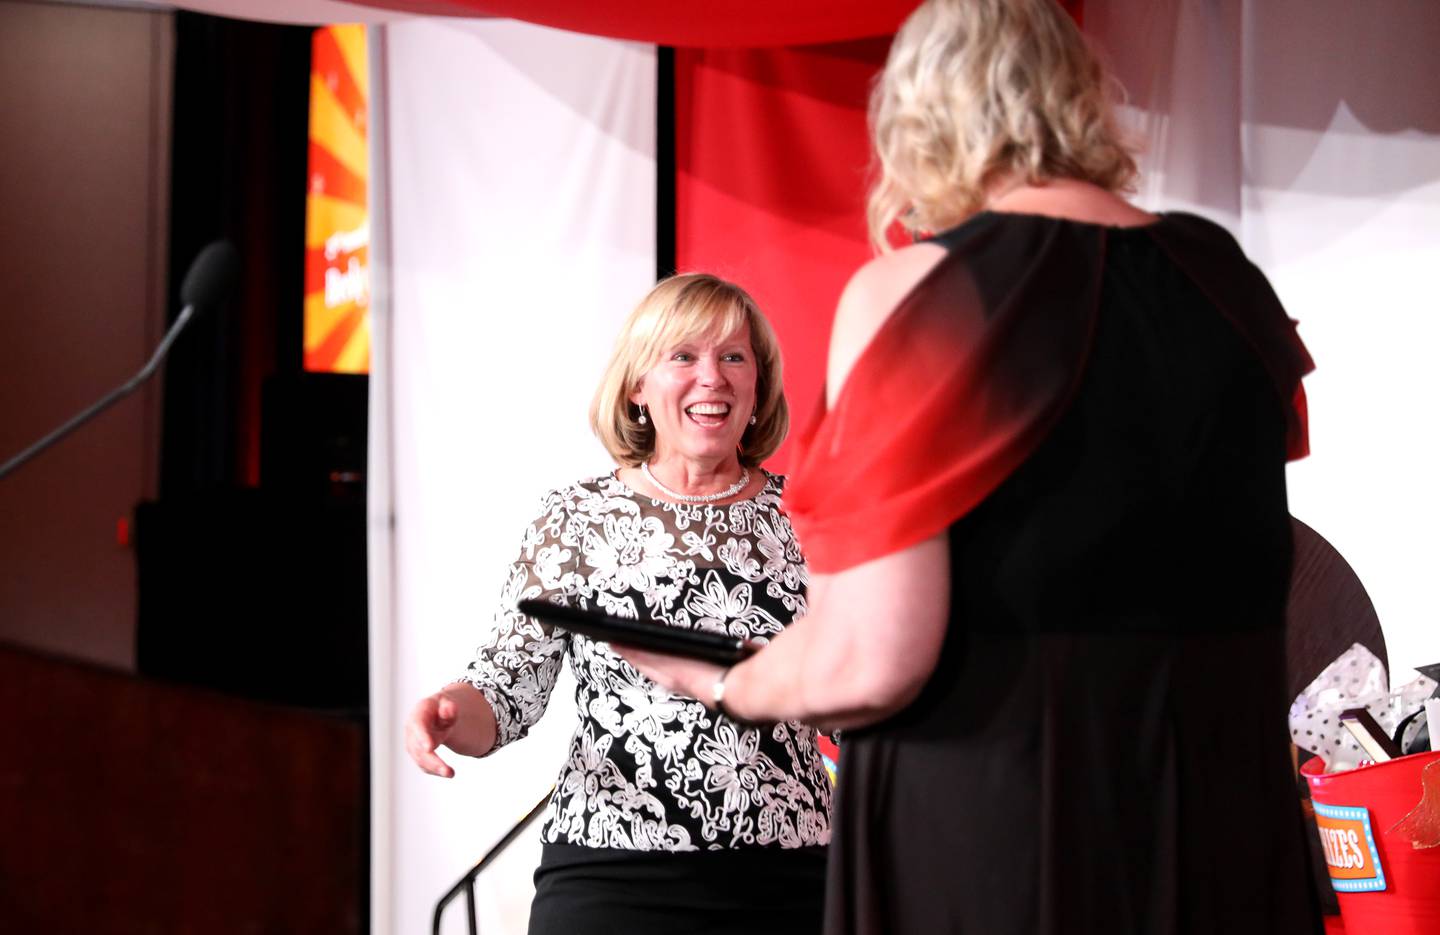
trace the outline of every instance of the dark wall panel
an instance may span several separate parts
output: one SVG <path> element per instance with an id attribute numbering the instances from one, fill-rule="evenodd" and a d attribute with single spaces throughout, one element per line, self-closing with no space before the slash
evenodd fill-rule
<path id="1" fill-rule="evenodd" d="M 0 2 L 0 375 L 0 459 L 7 459 L 129 377 L 143 365 L 164 327 L 172 14 L 52 4 Z M 0 639 L 124 669 L 132 666 L 136 593 L 133 558 L 116 529 L 137 501 L 155 494 L 159 430 L 158 384 L 135 394 L 0 483 Z"/>

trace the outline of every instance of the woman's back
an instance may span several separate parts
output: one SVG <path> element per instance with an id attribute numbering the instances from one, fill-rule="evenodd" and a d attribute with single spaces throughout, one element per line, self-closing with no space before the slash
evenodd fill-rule
<path id="1" fill-rule="evenodd" d="M 969 624 L 1040 633 L 1108 634 L 1273 629 L 1281 624 L 1289 570 L 1289 525 L 1285 494 L 1285 425 L 1281 403 L 1255 351 L 1144 228 L 1086 230 L 1103 241 L 1103 280 L 1083 375 L 1067 411 L 1038 451 L 954 531 L 952 559 L 960 575 L 956 613 Z M 1029 258 L 1018 255 L 1010 262 L 975 268 L 980 289 L 1002 294 Z M 995 223 L 1047 227 L 1076 223 L 1029 216 L 998 218 Z"/>
<path id="2" fill-rule="evenodd" d="M 827 932 L 1311 932 L 1317 926 L 1283 719 L 1283 612 L 1291 551 L 1283 469 L 1287 444 L 1285 404 L 1261 355 L 1267 324 L 1236 319 L 1274 309 L 1217 308 L 1216 291 L 1195 275 L 1254 275 L 1228 237 L 1195 218 L 1172 216 L 1145 227 L 1122 229 L 1038 216 L 991 213 L 936 238 L 950 253 L 907 300 L 979 317 L 976 334 L 1010 344 L 1007 385 L 985 387 L 983 405 L 1000 410 L 1064 368 L 1065 398 L 1033 454 L 950 529 L 951 619 L 938 667 L 920 697 L 896 718 L 850 736 L 844 752 Z"/>

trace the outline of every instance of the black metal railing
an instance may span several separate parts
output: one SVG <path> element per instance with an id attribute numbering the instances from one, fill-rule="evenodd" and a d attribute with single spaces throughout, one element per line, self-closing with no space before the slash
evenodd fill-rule
<path id="1" fill-rule="evenodd" d="M 475 884 L 476 877 L 500 855 L 546 808 L 554 789 L 553 785 L 538 802 L 464 875 L 452 886 L 436 905 L 432 920 L 432 935 L 440 935 L 442 915 L 450 903 L 463 893 L 466 898 L 469 935 L 477 935 Z"/>

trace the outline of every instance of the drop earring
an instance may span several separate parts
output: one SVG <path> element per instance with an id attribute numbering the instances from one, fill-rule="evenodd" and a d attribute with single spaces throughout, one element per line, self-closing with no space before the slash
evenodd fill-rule
<path id="1" fill-rule="evenodd" d="M 645 413 L 645 408 L 642 403 L 639 407 L 639 413 L 637 421 L 640 425 L 645 425 L 648 421 L 647 417 Z"/>
<path id="2" fill-rule="evenodd" d="M 753 426 L 757 424 L 757 417 L 754 411 L 752 411 L 752 415 L 749 420 L 749 424 Z"/>

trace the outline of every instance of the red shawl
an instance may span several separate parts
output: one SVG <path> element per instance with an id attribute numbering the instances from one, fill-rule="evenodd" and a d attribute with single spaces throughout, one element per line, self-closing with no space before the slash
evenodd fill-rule
<path id="1" fill-rule="evenodd" d="M 898 551 L 934 536 L 976 506 L 1037 449 L 1068 407 L 1083 374 L 1098 313 L 1107 233 L 1106 227 L 1033 217 L 1018 225 L 997 214 L 982 214 L 944 238 L 951 251 L 892 312 L 855 363 L 830 412 L 822 404 L 801 435 L 783 500 L 812 570 L 828 574 Z M 1257 351 L 1286 406 L 1288 456 L 1293 459 L 1308 453 L 1305 401 L 1299 378 L 1314 366 L 1268 282 L 1224 229 L 1193 215 L 1174 214 L 1144 228 Z"/>

